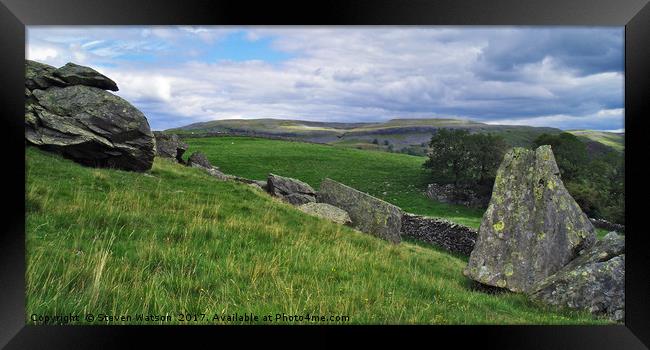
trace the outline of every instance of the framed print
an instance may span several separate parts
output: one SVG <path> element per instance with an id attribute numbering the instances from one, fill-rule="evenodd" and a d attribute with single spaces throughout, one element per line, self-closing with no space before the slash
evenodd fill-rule
<path id="1" fill-rule="evenodd" d="M 276 341 L 302 333 L 338 345 L 338 335 L 354 335 L 382 342 L 398 337 L 447 338 L 465 346 L 471 343 L 509 348 L 647 348 L 650 339 L 647 235 L 643 233 L 645 113 L 648 104 L 650 11 L 647 1 L 325 1 L 316 3 L 207 1 L 33 1 L 2 0 L 2 106 L 5 123 L 6 223 L 2 239 L 0 344 L 9 348 L 132 346 L 138 341 L 165 343 L 179 336 Z"/>

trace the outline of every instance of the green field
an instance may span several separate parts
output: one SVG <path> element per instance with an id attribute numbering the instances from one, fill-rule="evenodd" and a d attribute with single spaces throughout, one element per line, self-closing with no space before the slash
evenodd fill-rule
<path id="1" fill-rule="evenodd" d="M 308 183 L 317 190 L 322 180 L 328 177 L 392 203 L 412 213 L 445 218 L 478 229 L 483 211 L 464 207 L 439 203 L 430 200 L 424 194 L 427 185 L 432 182 L 430 172 L 421 167 L 426 158 L 393 153 L 368 151 L 335 146 L 242 137 L 215 137 L 213 138 L 191 138 L 184 140 L 190 145 L 186 155 L 198 150 L 206 154 L 212 163 L 226 173 L 261 180 L 265 179 L 269 173 L 296 178 Z"/>
<path id="2" fill-rule="evenodd" d="M 115 316 L 140 314 L 171 315 L 177 324 L 177 313 L 199 314 L 198 323 L 222 323 L 213 316 L 236 313 L 306 315 L 342 315 L 350 317 L 349 323 L 396 324 L 400 323 L 453 324 L 604 324 L 608 322 L 585 313 L 546 309 L 532 304 L 522 295 L 510 294 L 491 295 L 471 290 L 469 281 L 461 274 L 467 258 L 452 255 L 429 246 L 406 242 L 394 245 L 351 229 L 309 216 L 247 185 L 216 180 L 198 170 L 156 158 L 152 171 L 142 174 L 116 170 L 88 168 L 29 147 L 26 151 L 26 170 L 27 320 L 33 314 L 78 314 L 82 315 L 103 313 Z M 424 203 L 395 190 L 396 186 L 412 186 L 412 194 L 425 180 L 425 173 L 410 174 L 421 158 L 329 147 L 302 149 L 300 144 L 277 144 L 264 140 L 218 138 L 191 141 L 191 150 L 202 148 L 223 171 L 260 179 L 269 171 L 300 177 L 315 186 L 325 175 L 368 191 L 387 191 L 384 196 L 413 211 L 434 214 L 452 213 L 468 222 L 476 221 L 469 214 Z M 322 169 L 325 160 L 338 164 L 342 169 Z M 384 184 L 373 184 L 378 179 L 387 179 L 390 171 L 402 168 Z M 376 159 L 378 164 L 366 164 L 367 159 Z M 147 323 L 133 320 L 114 323 Z"/>

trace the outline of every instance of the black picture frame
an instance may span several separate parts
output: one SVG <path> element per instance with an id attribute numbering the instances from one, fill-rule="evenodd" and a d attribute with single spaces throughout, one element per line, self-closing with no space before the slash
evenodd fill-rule
<path id="1" fill-rule="evenodd" d="M 648 234 L 642 229 L 647 191 L 644 168 L 647 147 L 643 134 L 648 131 L 645 113 L 650 102 L 650 7 L 647 0 L 491 0 L 407 0 L 329 0 L 294 2 L 279 2 L 185 0 L 181 1 L 152 0 L 0 0 L 0 38 L 1 81 L 0 98 L 4 129 L 1 136 L 4 185 L 3 227 L 0 243 L 0 344 L 12 350 L 49 347 L 98 348 L 118 346 L 135 347 L 135 342 L 171 344 L 174 340 L 196 340 L 198 336 L 209 337 L 208 346 L 225 346 L 225 339 L 239 341 L 241 345 L 254 340 L 267 342 L 271 346 L 341 345 L 340 335 L 354 335 L 369 340 L 383 342 L 394 340 L 402 343 L 416 336 L 431 346 L 442 346 L 450 340 L 457 346 L 474 344 L 491 348 L 587 349 L 642 349 L 650 346 L 650 254 L 648 248 Z M 24 183 L 25 179 L 24 128 L 24 70 L 26 25 L 112 25 L 214 24 L 227 25 L 275 25 L 279 24 L 320 25 L 585 25 L 625 26 L 625 73 L 626 185 L 626 313 L 624 326 L 447 326 L 384 327 L 366 326 L 342 327 L 276 327 L 74 326 L 25 326 L 25 260 Z M 311 342 L 298 342 L 291 338 L 297 332 L 314 337 Z"/>

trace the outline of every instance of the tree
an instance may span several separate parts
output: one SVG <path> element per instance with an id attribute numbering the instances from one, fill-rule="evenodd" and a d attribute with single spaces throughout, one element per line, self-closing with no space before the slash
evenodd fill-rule
<path id="1" fill-rule="evenodd" d="M 535 147 L 542 145 L 551 145 L 564 184 L 569 192 L 587 215 L 591 217 L 601 218 L 623 224 L 624 220 L 625 187 L 624 180 L 625 175 L 624 154 L 614 150 L 594 152 L 589 153 L 586 144 L 573 134 L 567 133 L 561 133 L 556 135 L 542 134 L 534 142 Z"/>
<path id="2" fill-rule="evenodd" d="M 508 147 L 508 146 L 504 139 L 501 137 L 489 134 L 475 134 L 470 137 L 470 143 L 473 147 L 472 153 L 474 158 L 477 169 L 478 176 L 477 183 L 484 185 L 491 185 L 493 182 L 498 168 Z"/>
<path id="3" fill-rule="evenodd" d="M 492 183 L 497 169 L 507 148 L 505 141 L 500 137 L 487 134 L 470 134 L 468 130 L 458 129 L 440 129 L 432 138 L 429 144 L 430 148 L 429 159 L 425 162 L 424 167 L 432 169 L 436 182 L 452 182 L 456 185 L 462 182 L 473 184 L 488 185 Z"/>

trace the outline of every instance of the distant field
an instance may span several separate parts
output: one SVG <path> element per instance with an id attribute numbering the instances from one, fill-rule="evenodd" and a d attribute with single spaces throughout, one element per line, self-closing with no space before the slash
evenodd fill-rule
<path id="1" fill-rule="evenodd" d="M 219 324 L 214 315 L 224 316 L 236 313 L 339 316 L 350 316 L 349 321 L 328 321 L 324 323 L 382 324 L 610 324 L 583 312 L 559 311 L 533 305 L 522 295 L 511 294 L 491 295 L 471 290 L 467 279 L 461 273 L 467 259 L 423 245 L 406 242 L 394 245 L 369 235 L 310 216 L 247 185 L 218 181 L 197 169 L 188 168 L 170 161 L 156 159 L 152 170 L 144 174 L 106 169 L 87 168 L 30 147 L 26 151 L 26 318 L 33 313 L 50 315 L 100 313 L 116 316 L 144 314 L 173 316 L 172 324 Z M 409 206 L 409 200 L 397 193 L 425 174 L 409 174 L 421 160 L 414 157 L 320 146 L 310 148 L 300 144 L 274 144 L 267 140 L 223 139 L 192 140 L 192 150 L 202 147 L 224 171 L 262 179 L 269 168 L 280 174 L 300 177 L 316 185 L 324 175 L 373 191 L 387 191 L 385 197 Z M 198 321 L 178 321 L 178 313 L 199 314 Z M 355 171 L 342 155 L 351 157 L 363 171 Z M 387 175 L 404 166 L 403 176 L 396 179 Z M 326 169 L 323 164 L 347 165 L 348 169 Z M 153 324 L 132 320 L 109 323 Z M 423 205 L 417 199 L 409 207 L 416 209 Z M 374 180 L 387 179 L 383 185 L 373 185 Z M 436 207 L 422 206 L 422 210 L 437 211 Z M 110 324 L 96 320 L 93 324 Z"/>
<path id="2" fill-rule="evenodd" d="M 186 154 L 199 150 L 205 153 L 213 163 L 226 173 L 262 180 L 271 172 L 279 175 L 293 177 L 306 182 L 317 189 L 323 179 L 328 177 L 395 204 L 412 213 L 446 218 L 475 228 L 479 226 L 483 211 L 459 206 L 443 204 L 429 200 L 423 193 L 427 185 L 432 182 L 430 172 L 421 167 L 426 158 L 386 152 L 374 152 L 343 147 L 244 137 L 215 137 L 213 138 L 190 138 L 185 140 L 190 146 Z"/>

